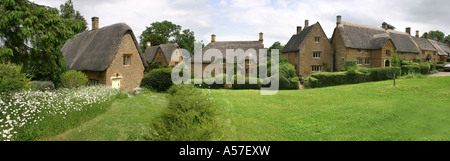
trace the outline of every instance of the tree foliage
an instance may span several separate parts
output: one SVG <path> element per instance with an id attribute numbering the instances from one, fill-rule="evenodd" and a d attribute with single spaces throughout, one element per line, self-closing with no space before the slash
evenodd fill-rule
<path id="1" fill-rule="evenodd" d="M 187 50 L 193 54 L 195 38 L 194 32 L 189 29 L 182 30 L 182 27 L 171 22 L 166 20 L 160 22 L 154 22 L 149 25 L 151 26 L 146 28 L 139 37 L 140 39 L 141 48 L 144 52 L 146 48 L 146 42 L 151 42 L 152 46 L 163 44 L 172 43 L 176 43 L 182 48 Z"/>
<path id="2" fill-rule="evenodd" d="M 387 23 L 388 22 L 383 22 L 381 27 L 383 27 L 385 25 L 387 26 L 387 30 L 388 29 L 394 30 L 396 27 L 392 25 Z"/>
<path id="3" fill-rule="evenodd" d="M 444 33 L 438 30 L 432 30 L 428 32 L 428 39 L 436 40 L 440 42 L 444 42 L 445 38 L 444 40 L 445 35 Z M 425 38 L 425 36 L 423 35 L 420 37 Z"/>
<path id="4" fill-rule="evenodd" d="M 74 25 L 78 28 L 74 28 L 74 32 L 77 33 L 79 33 L 87 30 L 87 23 L 85 19 L 80 13 L 80 12 L 75 10 L 74 7 L 72 0 L 69 0 L 64 3 L 66 4 L 61 4 L 60 7 L 60 17 L 65 19 L 69 19 L 73 21 L 76 25 Z"/>
<path id="5" fill-rule="evenodd" d="M 25 0 L 0 0 L 0 39 L 2 47 L 0 50 L 0 54 L 2 62 L 15 63 L 22 66 L 22 72 L 27 73 L 30 78 L 37 80 L 51 80 L 58 83 L 60 73 L 65 72 L 65 61 L 60 49 L 61 49 L 65 41 L 72 37 L 85 26 L 83 23 L 76 23 L 71 19 L 62 18 L 57 9 L 39 5 Z"/>

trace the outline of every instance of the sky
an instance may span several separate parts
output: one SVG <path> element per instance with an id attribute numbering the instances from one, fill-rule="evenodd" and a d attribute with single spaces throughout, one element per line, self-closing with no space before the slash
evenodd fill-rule
<path id="1" fill-rule="evenodd" d="M 404 32 L 406 27 L 411 27 L 411 34 L 415 35 L 415 31 L 419 29 L 420 35 L 431 30 L 440 30 L 446 35 L 450 35 L 450 15 L 447 11 L 450 7 L 450 1 L 446 0 L 366 0 L 81 0 L 80 0 L 73 0 L 74 8 L 84 16 L 88 24 L 88 28 L 91 29 L 91 17 L 99 17 L 99 23 L 101 27 L 123 22 L 129 25 L 138 39 L 139 35 L 153 22 L 159 22 L 167 20 L 195 32 L 195 40 L 208 44 L 211 40 L 211 35 L 216 34 L 216 41 L 258 41 L 260 32 L 264 32 L 264 46 L 269 47 L 278 40 L 283 45 L 287 43 L 292 35 L 296 33 L 297 26 L 304 26 L 305 19 L 309 19 L 309 26 L 319 21 L 328 38 L 332 36 L 336 23 L 336 15 L 342 15 L 342 21 L 371 26 L 380 27 L 383 21 L 396 27 L 396 30 Z M 35 3 L 52 7 L 58 8 L 67 0 L 29 0 Z"/>

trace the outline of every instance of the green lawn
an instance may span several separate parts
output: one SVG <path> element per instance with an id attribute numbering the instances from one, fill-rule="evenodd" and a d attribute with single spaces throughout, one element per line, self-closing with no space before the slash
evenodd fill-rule
<path id="1" fill-rule="evenodd" d="M 450 140 L 450 77 L 429 77 L 420 79 L 403 79 L 397 80 L 397 87 L 392 87 L 392 80 L 379 82 L 339 86 L 315 89 L 279 91 L 277 95 L 269 96 L 262 96 L 258 90 L 211 90 L 213 97 L 217 104 L 219 110 L 218 121 L 220 125 L 218 140 Z M 44 140 L 141 140 L 140 135 L 148 131 L 147 126 L 148 121 L 158 115 L 167 105 L 166 94 L 160 94 L 147 91 L 142 94 L 131 98 L 116 100 L 108 111 L 76 128 L 59 135 Z"/>
<path id="2" fill-rule="evenodd" d="M 259 95 L 259 91 L 253 90 L 218 90 L 213 92 L 222 112 L 220 120 L 224 125 L 222 130 L 223 140 L 450 140 L 450 77 L 437 77 L 435 78 L 411 79 L 397 80 L 397 87 L 392 87 L 392 80 L 379 82 L 358 84 L 297 91 L 279 91 L 277 95 L 271 96 L 265 96 Z"/>

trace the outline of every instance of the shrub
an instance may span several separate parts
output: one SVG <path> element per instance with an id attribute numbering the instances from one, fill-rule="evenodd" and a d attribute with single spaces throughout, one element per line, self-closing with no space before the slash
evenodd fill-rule
<path id="1" fill-rule="evenodd" d="M 346 61 L 344 67 L 340 70 L 345 71 L 346 71 L 350 69 L 350 68 L 356 70 L 360 69 L 359 68 L 358 63 L 357 65 L 357 60 L 348 60 L 350 61 Z"/>
<path id="2" fill-rule="evenodd" d="M 55 87 L 54 83 L 50 81 L 33 81 L 31 82 L 30 83 L 30 88 L 34 90 L 38 90 L 42 91 L 47 90 L 54 89 Z"/>
<path id="3" fill-rule="evenodd" d="M 164 92 L 168 90 L 173 84 L 171 77 L 172 68 L 160 68 L 158 69 L 154 69 L 149 72 L 145 74 L 141 82 L 141 87 L 144 87 L 149 89 L 153 89 L 159 92 Z"/>
<path id="4" fill-rule="evenodd" d="M 279 72 L 280 76 L 284 76 L 285 78 L 289 78 L 288 79 L 293 77 L 297 77 L 296 75 L 295 68 L 294 66 L 286 62 L 286 63 L 279 64 Z"/>
<path id="5" fill-rule="evenodd" d="M 20 66 L 13 64 L 0 64 L 0 93 L 3 92 L 16 91 L 27 88 L 27 82 L 29 81 L 24 73 L 21 73 L 21 66 Z"/>
<path id="6" fill-rule="evenodd" d="M 306 87 L 315 88 L 319 87 L 318 81 L 319 80 L 313 77 L 309 77 L 308 82 L 306 86 Z"/>
<path id="7" fill-rule="evenodd" d="M 168 106 L 157 119 L 153 120 L 150 124 L 151 132 L 146 136 L 143 137 L 148 140 L 171 141 L 204 141 L 211 140 L 218 128 L 217 123 L 215 118 L 216 116 L 215 106 L 213 101 L 208 92 L 206 92 L 202 89 L 198 89 L 191 85 L 181 84 L 179 85 L 174 85 L 168 90 L 169 96 L 169 104 Z"/>
<path id="8" fill-rule="evenodd" d="M 367 81 L 380 81 L 384 80 L 393 79 L 394 72 L 396 76 L 400 76 L 402 72 L 400 67 L 385 67 L 383 68 L 371 68 L 368 74 Z"/>
<path id="9" fill-rule="evenodd" d="M 66 88 L 77 88 L 81 86 L 83 86 L 87 84 L 88 80 L 87 76 L 82 72 L 80 71 L 71 70 L 61 74 L 60 78 L 61 80 L 61 87 Z"/>

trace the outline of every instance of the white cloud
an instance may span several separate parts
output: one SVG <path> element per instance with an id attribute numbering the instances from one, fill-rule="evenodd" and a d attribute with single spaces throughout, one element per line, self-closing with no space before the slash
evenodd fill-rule
<path id="1" fill-rule="evenodd" d="M 432 2 L 424 0 L 411 1 L 407 0 L 363 0 L 284 0 L 222 0 L 218 1 L 196 0 L 106 0 L 93 1 L 89 0 L 73 0 L 75 9 L 80 11 L 90 25 L 90 18 L 94 16 L 100 17 L 100 27 L 120 22 L 125 22 L 133 29 L 136 36 L 140 35 L 145 28 L 153 22 L 167 20 L 194 31 L 197 40 L 202 40 L 207 44 L 210 40 L 210 34 L 217 34 L 217 41 L 246 40 L 257 40 L 259 31 L 264 33 L 264 43 L 266 47 L 271 46 L 275 40 L 285 44 L 296 31 L 296 26 L 304 26 L 304 20 L 308 18 L 310 26 L 318 21 L 322 26 L 327 36 L 330 37 L 336 24 L 336 15 L 342 15 L 342 21 L 374 26 L 379 26 L 385 21 L 395 26 L 400 31 L 404 31 L 406 27 L 411 27 L 413 33 L 419 29 L 421 33 L 432 30 L 440 30 L 450 35 L 450 14 L 446 14 L 450 1 L 444 0 L 437 0 Z M 47 5 L 58 8 L 66 0 L 35 0 L 36 3 Z"/>

